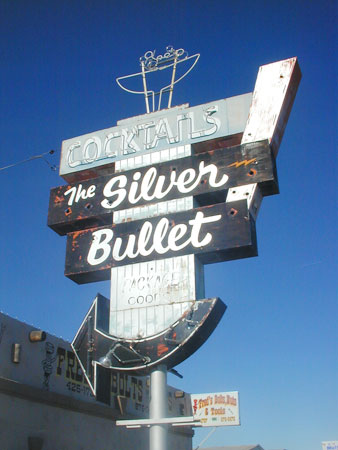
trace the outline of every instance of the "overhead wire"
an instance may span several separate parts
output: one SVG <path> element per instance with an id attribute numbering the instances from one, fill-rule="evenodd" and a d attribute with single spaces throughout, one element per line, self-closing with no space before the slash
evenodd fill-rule
<path id="1" fill-rule="evenodd" d="M 16 166 L 33 160 L 39 159 L 43 159 L 48 165 L 52 171 L 56 171 L 57 167 L 56 165 L 52 165 L 45 157 L 47 155 L 53 155 L 55 152 L 55 150 L 50 150 L 50 151 L 43 153 L 39 155 L 34 155 L 24 160 L 19 161 L 15 163 L 11 164 L 8 165 L 0 168 L 0 171 L 2 171 Z"/>

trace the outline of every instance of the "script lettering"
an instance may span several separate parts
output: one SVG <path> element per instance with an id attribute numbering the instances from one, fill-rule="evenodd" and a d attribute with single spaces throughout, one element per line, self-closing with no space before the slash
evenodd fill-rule
<path id="1" fill-rule="evenodd" d="M 93 241 L 90 247 L 87 260 L 89 264 L 94 265 L 100 264 L 105 261 L 108 257 L 111 250 L 109 244 L 113 237 L 113 231 L 109 229 L 103 229 L 105 230 L 100 230 L 93 232 Z M 101 239 L 103 235 L 103 239 Z M 99 257 L 98 255 L 99 252 Z"/>
<path id="2" fill-rule="evenodd" d="M 170 258 L 187 254 L 196 254 L 202 264 L 206 264 L 257 255 L 254 221 L 249 213 L 246 199 L 230 203 L 222 203 L 201 207 L 191 210 L 173 213 L 168 216 L 161 216 L 138 220 L 80 231 L 68 233 L 65 274 L 79 284 L 107 279 L 111 276 L 111 268 L 121 266 L 158 259 Z M 148 285 L 153 287 L 160 286 L 162 282 L 155 274 L 151 274 L 146 280 L 140 279 L 140 286 Z M 129 297 L 138 297 L 132 290 L 136 288 L 134 278 L 134 282 L 120 287 L 130 293 Z"/>
<path id="3" fill-rule="evenodd" d="M 203 176 L 208 176 L 208 182 L 211 187 L 218 188 L 225 185 L 229 179 L 228 175 L 223 174 L 221 178 L 217 181 L 218 169 L 214 164 L 205 165 L 204 161 L 201 161 L 197 171 L 192 168 L 185 169 L 177 176 L 176 171 L 172 171 L 169 176 L 169 180 L 163 175 L 158 176 L 157 167 L 152 167 L 147 170 L 141 181 L 141 172 L 135 172 L 128 191 L 122 188 L 126 186 L 127 182 L 127 178 L 124 174 L 113 178 L 107 182 L 103 189 L 103 194 L 105 198 L 101 203 L 102 207 L 108 209 L 117 208 L 122 201 L 128 197 L 128 200 L 133 206 L 142 200 L 147 201 L 160 200 L 166 197 L 175 186 L 181 194 L 188 194 L 194 190 L 200 183 Z M 113 201 L 107 199 L 114 196 L 118 197 Z M 112 188 L 118 183 L 119 189 L 115 190 Z"/>
<path id="4" fill-rule="evenodd" d="M 169 219 L 162 217 L 155 227 L 147 220 L 143 223 L 137 239 L 136 234 L 129 234 L 126 238 L 117 237 L 113 242 L 114 232 L 109 229 L 104 229 L 93 232 L 93 239 L 89 249 L 87 260 L 89 264 L 93 266 L 98 265 L 106 261 L 111 254 L 114 261 L 122 261 L 127 258 L 134 259 L 139 255 L 146 256 L 156 253 L 162 255 L 170 251 L 175 252 L 185 248 L 190 244 L 196 248 L 208 245 L 212 239 L 212 234 L 208 232 L 203 236 L 202 225 L 219 221 L 223 217 L 219 214 L 205 218 L 203 211 L 198 211 L 194 219 L 189 221 L 190 228 L 190 235 L 188 232 L 188 226 L 185 224 L 176 224 L 169 230 Z M 124 251 L 120 250 L 124 247 Z"/>

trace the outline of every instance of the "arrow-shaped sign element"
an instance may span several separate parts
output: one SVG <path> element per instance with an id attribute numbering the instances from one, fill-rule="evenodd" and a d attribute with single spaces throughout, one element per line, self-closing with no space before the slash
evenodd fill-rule
<path id="1" fill-rule="evenodd" d="M 218 298 L 204 299 L 193 302 L 191 308 L 169 327 L 155 335 L 138 339 L 127 339 L 111 335 L 109 331 L 110 311 L 110 300 L 98 293 L 71 345 L 89 384 L 94 394 L 97 395 L 97 372 L 103 368 L 127 372 L 140 375 L 147 375 L 157 364 L 165 364 L 169 370 L 186 359 L 198 349 L 207 339 L 216 327 L 226 309 L 226 305 Z"/>

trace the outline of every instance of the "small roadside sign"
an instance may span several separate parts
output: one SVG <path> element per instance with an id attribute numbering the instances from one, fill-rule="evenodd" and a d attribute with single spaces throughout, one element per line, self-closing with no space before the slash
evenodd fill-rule
<path id="1" fill-rule="evenodd" d="M 191 394 L 191 398 L 193 415 L 195 421 L 200 421 L 202 426 L 229 426 L 240 425 L 239 412 L 239 398 L 238 391 L 233 391 L 229 392 L 214 393 L 200 394 Z"/>

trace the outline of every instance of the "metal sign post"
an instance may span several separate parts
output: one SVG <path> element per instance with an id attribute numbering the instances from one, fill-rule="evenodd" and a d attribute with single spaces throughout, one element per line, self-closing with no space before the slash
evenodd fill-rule
<path id="1" fill-rule="evenodd" d="M 165 365 L 158 365 L 150 374 L 150 392 L 149 419 L 161 419 L 167 417 L 167 406 L 168 402 L 167 389 L 167 369 Z M 168 424 L 157 424 L 150 426 L 150 450 L 167 450 L 168 434 Z"/>
<path id="2" fill-rule="evenodd" d="M 140 59 L 141 72 L 117 78 L 117 84 L 127 92 L 144 95 L 147 114 L 122 120 L 114 127 L 66 140 L 62 146 L 60 174 L 70 184 L 51 189 L 48 225 L 61 236 L 67 234 L 67 245 L 65 275 L 79 284 L 111 279 L 110 300 L 98 294 L 71 345 L 96 399 L 111 404 L 112 370 L 121 374 L 150 375 L 150 392 L 149 419 L 116 421 L 116 425 L 127 427 L 150 427 L 150 450 L 168 450 L 168 426 L 220 426 L 239 425 L 238 392 L 192 395 L 194 416 L 167 418 L 167 372 L 191 355 L 208 339 L 225 312 L 227 306 L 218 298 L 204 298 L 204 264 L 257 256 L 257 244 L 255 222 L 262 197 L 279 193 L 275 160 L 301 76 L 296 57 L 260 67 L 253 95 L 247 94 L 192 107 L 187 104 L 176 107 L 171 106 L 174 86 L 190 72 L 199 59 L 199 53 L 189 57 L 185 50 L 168 46 L 164 54 L 156 56 L 155 50 L 146 52 Z M 171 68 L 170 83 L 158 91 L 149 89 L 147 79 L 149 74 Z M 130 83 L 133 79 L 141 80 L 143 91 L 126 88 L 122 83 Z M 162 95 L 168 95 L 168 109 L 161 110 Z M 184 66 L 183 75 L 177 74 Z M 156 95 L 158 99 L 157 112 L 155 102 Z"/>

